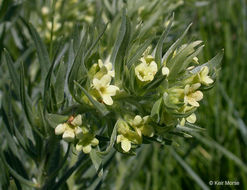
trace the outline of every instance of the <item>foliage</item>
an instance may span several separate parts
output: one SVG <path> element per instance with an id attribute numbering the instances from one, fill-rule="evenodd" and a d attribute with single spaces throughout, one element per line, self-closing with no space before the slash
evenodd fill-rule
<path id="1" fill-rule="evenodd" d="M 194 124 L 196 117 L 194 113 L 198 107 L 204 91 L 209 90 L 214 86 L 218 87 L 220 82 L 216 79 L 224 52 L 219 52 L 216 56 L 204 64 L 199 54 L 204 46 L 201 41 L 193 41 L 186 39 L 190 26 L 180 35 L 185 26 L 170 13 L 183 4 L 182 1 L 108 1 L 35 1 L 12 1 L 4 0 L 0 7 L 1 31 L 0 47 L 1 51 L 1 123 L 1 160 L 0 167 L 5 171 L 1 176 L 0 182 L 3 189 L 8 187 L 20 189 L 30 188 L 53 189 L 112 188 L 112 184 L 118 189 L 139 188 L 143 189 L 143 185 L 159 189 L 161 182 L 156 173 L 161 169 L 158 157 L 162 158 L 167 157 L 166 164 L 173 164 L 172 156 L 202 188 L 207 189 L 203 175 L 196 174 L 181 156 L 194 145 L 194 140 L 182 140 L 178 137 L 194 137 L 209 147 L 214 147 L 232 160 L 246 172 L 246 166 L 243 161 L 213 140 L 197 133 L 203 129 Z M 184 185 L 173 181 L 167 172 L 162 174 L 167 180 L 167 187 L 175 186 L 179 188 Z M 182 149 L 175 150 L 166 146 L 169 152 L 163 151 L 160 146 L 186 143 Z M 223 47 L 212 48 L 213 56 Z M 209 112 L 204 108 L 210 108 L 203 103 L 204 109 L 198 115 Z M 182 172 L 179 168 L 174 167 L 173 173 Z M 149 171 L 144 178 L 141 169 Z M 134 180 L 130 185 L 120 182 Z M 199 148 L 195 155 L 206 150 Z M 143 178 L 148 179 L 146 184 L 142 183 Z M 116 164 L 120 164 L 118 168 L 112 170 Z M 208 38 L 202 37 L 207 44 Z M 217 96 L 213 94 L 211 102 Z M 178 18 L 183 14 L 178 11 Z M 152 153 L 152 160 L 147 158 Z M 223 98 L 228 96 L 225 92 Z"/>

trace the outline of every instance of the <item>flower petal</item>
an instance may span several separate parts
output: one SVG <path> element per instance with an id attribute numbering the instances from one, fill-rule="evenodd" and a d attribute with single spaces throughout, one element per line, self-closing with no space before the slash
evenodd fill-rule
<path id="1" fill-rule="evenodd" d="M 104 103 L 108 105 L 112 105 L 113 104 L 113 100 L 112 100 L 111 96 L 110 96 L 106 94 L 102 94 L 102 98 Z"/>
<path id="2" fill-rule="evenodd" d="M 131 142 L 127 139 L 123 139 L 121 142 L 121 147 L 125 152 L 129 152 L 129 151 L 131 148 Z"/>
<path id="3" fill-rule="evenodd" d="M 107 74 L 103 76 L 100 80 L 101 86 L 104 86 L 105 87 L 109 85 L 111 81 L 111 76 Z"/>
<path id="4" fill-rule="evenodd" d="M 135 126 L 140 125 L 142 121 L 142 117 L 140 115 L 136 115 L 133 121 L 133 125 Z"/>
<path id="5" fill-rule="evenodd" d="M 206 85 L 211 84 L 214 82 L 209 76 L 207 76 L 203 79 L 205 80 L 203 81 Z"/>
<path id="6" fill-rule="evenodd" d="M 97 90 L 101 88 L 102 85 L 99 79 L 95 78 L 93 80 L 93 85 Z"/>
<path id="7" fill-rule="evenodd" d="M 196 107 L 199 107 L 199 103 L 193 98 L 189 96 L 185 96 L 184 101 L 184 102 Z"/>
<path id="8" fill-rule="evenodd" d="M 186 121 L 193 124 L 194 123 L 196 122 L 196 116 L 193 112 L 189 117 L 186 118 Z"/>
<path id="9" fill-rule="evenodd" d="M 71 123 L 71 124 L 75 126 L 79 126 L 82 125 L 82 118 L 80 114 L 76 116 Z"/>
<path id="10" fill-rule="evenodd" d="M 203 93 L 201 91 L 197 91 L 193 93 L 192 92 L 191 96 L 194 100 L 195 98 L 195 101 L 199 101 L 203 99 Z"/>
<path id="11" fill-rule="evenodd" d="M 110 96 L 115 96 L 116 95 L 116 91 L 120 89 L 118 87 L 113 85 L 110 85 L 105 89 L 104 94 L 106 94 Z"/>

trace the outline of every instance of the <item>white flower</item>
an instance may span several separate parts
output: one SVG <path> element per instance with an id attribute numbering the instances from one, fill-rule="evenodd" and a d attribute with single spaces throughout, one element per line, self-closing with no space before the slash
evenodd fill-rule
<path id="1" fill-rule="evenodd" d="M 195 83 L 197 84 L 189 85 L 189 84 L 185 86 L 184 91 L 184 102 L 185 104 L 189 104 L 196 107 L 199 107 L 199 105 L 198 101 L 202 100 L 203 96 L 203 93 L 202 92 L 198 90 L 199 91 L 195 91 L 202 85 L 199 83 Z"/>
<path id="2" fill-rule="evenodd" d="M 197 74 L 200 83 L 208 86 L 208 85 L 213 83 L 214 81 L 208 76 L 209 70 L 210 69 L 206 66 L 204 66 L 198 74 L 198 76 Z"/>
<path id="3" fill-rule="evenodd" d="M 116 91 L 120 89 L 116 86 L 112 85 L 110 85 L 111 80 L 111 76 L 109 75 L 104 75 L 100 80 L 96 78 L 93 79 L 93 87 L 97 90 L 101 97 L 104 103 L 108 105 L 112 105 L 113 104 L 113 100 L 112 100 L 111 96 L 115 96 L 116 95 Z"/>

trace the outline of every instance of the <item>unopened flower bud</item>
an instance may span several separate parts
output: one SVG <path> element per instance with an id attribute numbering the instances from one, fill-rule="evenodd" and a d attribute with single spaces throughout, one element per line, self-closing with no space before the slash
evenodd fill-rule
<path id="1" fill-rule="evenodd" d="M 99 140 L 96 138 L 94 138 L 91 142 L 92 147 L 93 146 L 97 146 L 99 144 Z"/>
<path id="2" fill-rule="evenodd" d="M 77 151 L 81 151 L 83 147 L 81 144 L 76 144 L 76 149 Z"/>
<path id="3" fill-rule="evenodd" d="M 121 147 L 125 152 L 129 152 L 129 151 L 131 148 L 131 142 L 126 139 L 123 139 L 121 142 Z"/>
<path id="4" fill-rule="evenodd" d="M 142 121 L 142 117 L 140 115 L 136 115 L 133 121 L 133 125 L 135 126 L 140 125 Z"/>
<path id="5" fill-rule="evenodd" d="M 68 142 L 72 142 L 74 140 L 75 136 L 75 134 L 73 130 L 71 129 L 67 129 L 63 134 L 63 136 L 62 136 L 64 140 Z"/>
<path id="6" fill-rule="evenodd" d="M 169 68 L 164 66 L 162 69 L 162 75 L 167 76 L 168 76 L 170 72 Z"/>
<path id="7" fill-rule="evenodd" d="M 79 126 L 82 125 L 82 116 L 80 114 L 76 116 L 71 123 L 71 124 L 75 126 Z"/>
<path id="8" fill-rule="evenodd" d="M 90 153 L 92 148 L 90 144 L 82 147 L 82 151 L 86 154 L 89 154 Z"/>

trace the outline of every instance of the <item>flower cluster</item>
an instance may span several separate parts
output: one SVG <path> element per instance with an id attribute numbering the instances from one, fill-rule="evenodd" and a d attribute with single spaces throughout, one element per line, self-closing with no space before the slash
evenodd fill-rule
<path id="1" fill-rule="evenodd" d="M 154 134 L 154 128 L 149 124 L 149 120 L 150 120 L 149 116 L 141 117 L 140 115 L 136 115 L 134 118 L 130 119 L 128 115 L 125 122 L 124 120 L 119 121 L 118 125 L 118 129 L 117 144 L 121 143 L 121 147 L 124 152 L 129 152 L 131 148 L 131 145 L 138 145 L 142 143 L 142 136 L 152 137 Z"/>
<path id="2" fill-rule="evenodd" d="M 157 66 L 156 62 L 154 61 L 154 57 L 150 55 L 146 55 L 148 56 L 145 56 L 140 59 L 141 63 L 135 67 L 135 73 L 138 79 L 142 82 L 148 82 L 153 80 L 155 75 L 156 74 L 158 69 Z"/>
<path id="3" fill-rule="evenodd" d="M 71 116 L 67 122 L 59 124 L 55 129 L 55 134 L 58 135 L 62 135 L 63 140 L 67 141 L 68 142 L 74 142 L 76 145 L 76 150 L 81 151 L 81 150 L 85 153 L 90 153 L 92 148 L 92 146 L 97 146 L 99 143 L 98 139 L 93 135 L 85 125 L 84 127 L 82 121 L 82 117 L 81 115 L 77 115 L 76 117 Z"/>
<path id="4" fill-rule="evenodd" d="M 160 121 L 156 122 L 159 125 L 171 126 L 178 125 L 182 126 L 186 125 L 186 122 L 193 124 L 196 122 L 196 117 L 195 113 L 194 113 L 199 106 L 199 101 L 203 99 L 203 92 L 199 89 L 203 86 L 209 86 L 214 82 L 209 75 L 209 68 L 206 66 L 201 66 L 197 72 L 194 71 L 195 65 L 199 64 L 198 58 L 194 57 L 189 66 L 185 68 L 186 74 L 175 82 L 171 81 L 169 77 L 170 71 L 169 66 L 167 66 L 165 60 L 161 68 L 161 73 L 166 79 L 167 88 L 163 87 L 159 89 L 157 93 L 163 93 L 163 100 L 164 102 L 163 107 L 161 104 L 161 117 Z M 157 131 L 155 129 L 154 120 L 148 116 L 142 117 L 137 115 L 132 119 L 126 119 L 120 122 L 118 126 L 118 130 L 117 143 L 121 145 L 121 149 L 125 152 L 129 152 L 131 148 L 142 143 L 142 136 L 151 137 L 155 135 Z M 143 83 L 147 84 L 152 82 L 157 74 L 158 70 L 157 63 L 152 55 L 147 55 L 145 52 L 140 60 L 141 63 L 137 64 L 135 68 L 135 75 L 138 82 L 137 84 L 142 87 Z M 176 50 L 173 55 L 173 57 L 176 56 Z M 175 115 L 181 115 L 178 117 Z"/>

